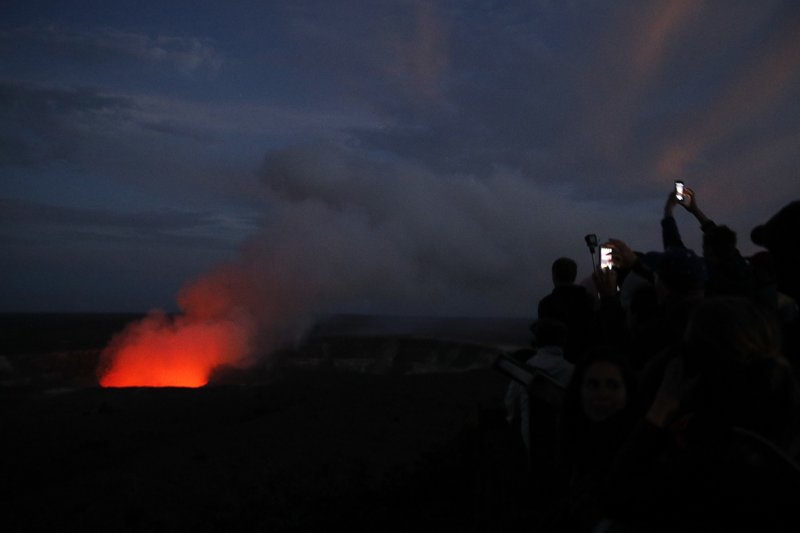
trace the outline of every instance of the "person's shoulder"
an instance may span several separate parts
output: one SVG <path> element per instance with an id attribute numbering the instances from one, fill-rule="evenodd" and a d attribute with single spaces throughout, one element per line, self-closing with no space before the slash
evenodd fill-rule
<path id="1" fill-rule="evenodd" d="M 568 285 L 561 285 L 554 288 L 552 292 L 549 296 L 558 297 L 573 297 L 588 294 L 586 288 L 581 285 L 575 284 L 570 284 Z"/>
<path id="2" fill-rule="evenodd" d="M 557 289 L 559 288 L 554 288 L 550 293 L 541 298 L 540 302 L 548 302 L 554 299 L 557 295 Z"/>
<path id="3" fill-rule="evenodd" d="M 577 302 L 585 303 L 587 301 L 591 300 L 591 296 L 588 290 L 582 285 L 576 284 L 565 286 L 563 288 L 562 296 L 572 301 Z"/>
<path id="4" fill-rule="evenodd" d="M 557 297 L 555 288 L 552 292 L 540 299 L 538 304 L 538 308 L 540 312 L 544 309 L 546 309 L 550 306 L 556 301 Z"/>

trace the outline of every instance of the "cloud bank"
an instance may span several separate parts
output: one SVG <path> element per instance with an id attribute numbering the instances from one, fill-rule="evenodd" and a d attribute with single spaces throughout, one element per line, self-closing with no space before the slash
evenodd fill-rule
<path id="1" fill-rule="evenodd" d="M 52 53 L 69 56 L 76 60 L 97 64 L 111 64 L 116 61 L 125 60 L 167 66 L 185 74 L 202 72 L 214 74 L 218 72 L 225 63 L 225 56 L 217 50 L 212 40 L 196 37 L 183 37 L 159 34 L 155 36 L 112 28 L 102 28 L 91 30 L 79 30 L 61 25 L 52 25 L 44 26 L 28 26 L 0 32 L 0 42 L 13 43 L 17 46 L 41 46 Z"/>
<path id="2" fill-rule="evenodd" d="M 4 174 L 0 194 L 21 216 L 5 236 L 7 262 L 18 279 L 0 288 L 10 301 L 43 302 L 48 294 L 68 307 L 79 301 L 142 303 L 147 293 L 160 306 L 217 259 L 245 279 L 272 279 L 263 296 L 316 309 L 479 314 L 532 314 L 536 300 L 549 290 L 549 263 L 560 254 L 578 257 L 582 276 L 590 270 L 582 235 L 624 238 L 640 249 L 657 249 L 661 207 L 673 179 L 681 178 L 694 188 L 706 213 L 738 231 L 748 253 L 746 234 L 791 199 L 800 197 L 800 104 L 800 9 L 795 1 L 705 2 L 654 0 L 643 2 L 327 2 L 310 0 L 219 8 L 158 4 L 163 17 L 153 21 L 138 5 L 113 20 L 100 12 L 53 8 L 37 15 L 13 4 L 0 31 L 0 167 Z M 88 269 L 111 280 L 101 293 L 79 278 L 113 241 L 114 252 L 142 263 L 133 273 L 128 261 L 104 259 L 105 268 Z M 691 220 L 679 219 L 687 241 L 697 246 L 699 236 Z M 59 265 L 63 285 L 47 284 L 49 265 Z M 195 218 L 178 230 L 176 212 Z M 169 277 L 155 268 L 160 260 L 169 263 Z"/>

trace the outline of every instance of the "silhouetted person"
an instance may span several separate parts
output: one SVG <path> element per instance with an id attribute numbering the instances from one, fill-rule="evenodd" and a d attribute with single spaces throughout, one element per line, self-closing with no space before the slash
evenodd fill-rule
<path id="1" fill-rule="evenodd" d="M 708 296 L 723 295 L 734 295 L 755 298 L 755 277 L 752 267 L 741 255 L 737 247 L 736 233 L 727 226 L 720 226 L 704 214 L 698 204 L 697 197 L 693 190 L 687 187 L 684 192 L 684 199 L 679 202 L 672 192 L 665 207 L 665 216 L 662 222 L 665 249 L 669 247 L 684 247 L 672 214 L 675 205 L 680 205 L 696 218 L 703 233 L 703 256 L 706 262 L 708 277 L 704 291 Z"/>
<path id="2" fill-rule="evenodd" d="M 584 287 L 575 284 L 577 273 L 577 265 L 575 261 L 569 258 L 563 257 L 556 260 L 552 265 L 552 279 L 554 286 L 553 291 L 538 303 L 538 319 L 547 318 L 556 320 L 566 324 L 568 332 L 568 338 L 565 348 L 565 357 L 574 363 L 587 346 L 590 326 L 594 308 L 594 299 Z"/>
<path id="3" fill-rule="evenodd" d="M 545 318 L 537 321 L 534 328 L 535 342 L 537 347 L 535 353 L 526 361 L 527 365 L 535 369 L 542 371 L 559 383 L 562 387 L 566 388 L 572 376 L 574 365 L 564 358 L 564 347 L 568 334 L 566 326 L 562 322 Z M 507 389 L 505 400 L 507 411 L 507 420 L 513 426 L 519 425 L 521 437 L 526 449 L 530 449 L 530 428 L 531 418 L 530 399 L 524 387 L 516 381 L 512 381 Z"/>
<path id="4" fill-rule="evenodd" d="M 599 490 L 616 454 L 637 421 L 636 382 L 634 374 L 626 358 L 614 347 L 597 347 L 589 350 L 584 359 L 576 368 L 565 396 L 559 427 L 557 445 L 561 487 L 553 489 L 564 491 L 564 500 L 560 509 L 559 531 L 589 531 L 605 515 Z"/>
<path id="5" fill-rule="evenodd" d="M 751 240 L 756 244 L 769 250 L 774 260 L 778 290 L 792 298 L 797 302 L 800 302 L 800 201 L 793 201 L 784 207 L 764 224 L 753 229 L 751 233 Z"/>
<path id="6" fill-rule="evenodd" d="M 800 470 L 791 457 L 797 441 L 798 388 L 787 362 L 780 352 L 779 328 L 772 313 L 746 299 L 726 297 L 707 299 L 698 306 L 685 332 L 684 345 L 678 349 L 667 367 L 655 399 L 616 457 L 603 492 L 612 521 L 622 524 L 624 530 L 705 531 L 797 531 L 800 524 L 795 502 L 800 489 Z"/>
<path id="7" fill-rule="evenodd" d="M 751 238 L 754 243 L 768 249 L 777 289 L 776 296 L 778 312 L 782 322 L 784 335 L 784 348 L 786 355 L 795 366 L 795 370 L 800 378 L 800 201 L 794 201 L 784 207 L 764 224 L 752 229 Z M 766 261 L 758 264 L 762 267 Z"/>
<path id="8" fill-rule="evenodd" d="M 636 352 L 628 352 L 636 369 L 643 368 L 656 354 L 679 340 L 692 309 L 704 296 L 708 276 L 705 260 L 697 255 L 682 242 L 673 214 L 674 207 L 679 204 L 674 192 L 670 191 L 665 204 L 661 223 L 664 252 L 635 253 L 624 241 L 612 239 L 604 245 L 612 248 L 612 256 L 616 270 L 595 273 L 594 277 L 601 299 L 600 313 L 596 317 L 596 329 L 606 343 L 632 348 L 635 344 Z M 623 278 L 632 272 L 653 285 L 657 304 L 656 309 L 647 309 L 646 322 L 638 321 L 636 334 L 639 338 L 633 343 L 628 317 L 622 308 L 616 289 L 617 278 Z M 655 372 L 658 382 L 664 365 L 660 365 Z M 691 191 L 687 189 L 686 202 L 691 201 Z M 644 390 L 648 389 L 648 379 L 644 379 Z"/>
<path id="9" fill-rule="evenodd" d="M 705 261 L 691 250 L 680 246 L 670 246 L 663 252 L 649 252 L 645 254 L 632 251 L 626 243 L 617 239 L 613 239 L 605 245 L 612 248 L 616 270 L 597 271 L 593 277 L 599 293 L 601 304 L 595 318 L 596 336 L 606 343 L 625 347 L 635 368 L 641 369 L 657 354 L 670 345 L 679 342 L 691 312 L 704 296 L 706 277 Z M 618 275 L 617 268 L 622 275 L 626 271 L 633 271 L 653 285 L 642 285 L 638 290 L 641 307 L 623 309 L 616 289 Z M 633 311 L 639 312 L 638 316 L 630 316 Z"/>

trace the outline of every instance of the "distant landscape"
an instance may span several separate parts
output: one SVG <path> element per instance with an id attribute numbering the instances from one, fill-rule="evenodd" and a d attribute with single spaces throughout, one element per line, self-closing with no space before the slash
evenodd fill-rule
<path id="1" fill-rule="evenodd" d="M 99 389 L 95 372 L 100 352 L 112 336 L 141 315 L 1 315 L 0 422 L 5 431 L 0 446 L 1 487 L 11 513 L 3 519 L 15 532 L 76 526 L 117 531 L 290 531 L 374 528 L 383 531 L 485 531 L 532 519 L 523 499 L 522 459 L 502 425 L 502 408 L 507 379 L 490 367 L 495 357 L 506 348 L 528 342 L 527 320 L 334 316 L 321 320 L 303 343 L 285 349 L 248 368 L 218 369 L 209 385 L 200 389 L 158 388 Z"/>
<path id="2" fill-rule="evenodd" d="M 466 352 L 460 360 L 462 367 L 467 366 L 469 353 L 475 354 L 475 366 L 485 365 L 486 353 L 528 346 L 530 342 L 529 318 L 427 317 L 406 317 L 342 314 L 321 316 L 300 344 L 282 349 L 277 359 L 271 354 L 263 354 L 255 359 L 292 364 L 294 358 L 298 364 L 308 363 L 309 358 L 323 357 L 319 352 L 325 345 L 326 357 L 341 360 L 377 358 L 391 348 L 392 343 L 401 343 L 407 353 L 411 349 L 418 364 L 428 357 L 442 359 L 441 351 L 459 349 Z M 142 318 L 144 314 L 113 314 L 44 313 L 40 314 L 0 314 L 0 336 L 3 340 L 0 350 L 0 385 L 32 385 L 60 387 L 88 387 L 97 385 L 95 372 L 101 351 L 125 326 Z M 439 371 L 448 371 L 442 364 L 431 368 Z"/>

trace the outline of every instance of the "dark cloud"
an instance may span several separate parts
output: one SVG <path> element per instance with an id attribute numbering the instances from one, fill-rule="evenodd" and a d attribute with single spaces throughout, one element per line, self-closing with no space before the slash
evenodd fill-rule
<path id="1" fill-rule="evenodd" d="M 228 139 L 222 133 L 237 119 L 221 113 L 215 122 L 213 110 L 203 106 L 171 105 L 170 101 L 112 93 L 90 88 L 64 87 L 6 81 L 0 84 L 0 134 L 5 141 L 0 152 L 0 168 L 16 169 L 29 168 L 51 175 L 77 170 L 82 174 L 107 176 L 124 186 L 132 187 L 150 194 L 169 195 L 191 204 L 254 198 L 252 173 L 254 161 L 237 161 L 228 151 Z M 31 188 L 41 178 L 31 177 Z"/>
<path id="2" fill-rule="evenodd" d="M 93 127 L 114 120 L 130 120 L 130 113 L 137 108 L 131 99 L 118 96 L 107 96 L 94 89 L 82 88 L 57 88 L 4 80 L 0 85 L 0 132 L 9 143 L 2 151 L 1 164 L 39 165 L 48 161 L 70 159 L 80 148 L 87 135 L 81 133 L 81 126 Z"/>
<path id="3" fill-rule="evenodd" d="M 203 142 L 206 142 L 214 139 L 213 135 L 206 131 L 200 131 L 189 126 L 173 120 L 166 119 L 155 121 L 142 121 L 141 126 L 145 129 L 158 133 L 165 134 L 177 137 L 183 137 Z"/>
<path id="4" fill-rule="evenodd" d="M 51 114 L 62 114 L 90 112 L 97 112 L 132 107 L 131 100 L 116 96 L 106 96 L 93 89 L 83 88 L 61 88 L 38 86 L 16 82 L 1 82 L 0 87 L 0 102 L 4 107 L 4 114 L 13 114 L 20 117 L 40 119 Z"/>
<path id="5" fill-rule="evenodd" d="M 225 64 L 225 59 L 210 40 L 196 37 L 182 37 L 158 34 L 154 36 L 111 28 L 91 30 L 79 30 L 60 25 L 50 25 L 45 27 L 30 26 L 0 32 L 0 42 L 9 47 L 13 44 L 15 47 L 35 45 L 42 47 L 42 52 L 91 63 L 111 64 L 121 59 L 145 63 L 167 65 L 183 73 L 206 72 L 216 73 Z"/>
<path id="6" fill-rule="evenodd" d="M 219 211 L 212 212 L 171 209 L 136 211 L 82 208 L 5 198 L 0 198 L 0 268 L 4 273 L 0 286 L 0 310 L 4 312 L 35 311 L 78 311 L 105 312 L 109 310 L 143 312 L 156 307 L 174 311 L 179 287 L 234 256 L 244 236 L 252 233 L 256 220 L 222 215 Z"/>
<path id="7" fill-rule="evenodd" d="M 669 175 L 682 174 L 705 153 L 721 144 L 737 138 L 743 134 L 762 133 L 758 130 L 780 118 L 774 115 L 777 109 L 785 109 L 785 103 L 789 101 L 797 102 L 800 92 L 800 16 L 783 22 L 780 29 L 760 46 L 749 62 L 745 62 L 735 77 L 702 112 L 691 119 L 690 126 L 682 135 L 674 139 L 665 147 L 658 162 L 658 172 Z M 787 110 L 798 117 L 798 111 L 795 105 Z"/>
<path id="8" fill-rule="evenodd" d="M 187 101 L 140 94 L 128 94 L 91 88 L 50 85 L 6 80 L 0 83 L 0 135 L 4 140 L 0 153 L 0 168 L 30 167 L 53 174 L 76 169 L 85 174 L 106 176 L 124 186 L 191 204 L 217 205 L 220 201 L 252 204 L 258 201 L 259 191 L 253 172 L 267 145 L 277 139 L 283 144 L 288 139 L 320 136 L 324 133 L 333 138 L 345 136 L 339 131 L 370 121 L 363 116 L 328 110 L 284 108 L 254 103 L 242 105 Z"/>
<path id="9" fill-rule="evenodd" d="M 140 212 L 120 212 L 101 209 L 79 208 L 5 198 L 0 198 L 0 223 L 4 229 L 0 233 L 7 242 L 71 240 L 93 240 L 99 242 L 137 242 L 188 248 L 207 247 L 218 249 L 233 250 L 242 235 L 235 235 L 235 228 L 228 227 L 218 213 L 181 211 L 175 209 L 155 210 Z"/>
<path id="10" fill-rule="evenodd" d="M 439 100 L 433 109 L 426 98 L 406 99 L 403 89 L 387 85 L 372 93 L 366 86 L 361 93 L 392 119 L 384 128 L 352 131 L 361 146 L 394 154 L 443 173 L 456 172 L 487 176 L 497 168 L 512 169 L 544 183 L 569 183 L 582 194 L 604 199 L 642 200 L 667 186 L 678 174 L 696 182 L 714 165 L 724 165 L 729 150 L 718 151 L 717 143 L 780 128 L 781 117 L 770 110 L 780 108 L 793 117 L 799 106 L 788 103 L 797 95 L 796 34 L 797 11 L 782 3 L 733 3 L 720 13 L 716 6 L 687 1 L 654 1 L 645 5 L 635 2 L 614 6 L 591 4 L 579 13 L 542 4 L 494 6 L 481 15 L 481 26 L 471 24 L 477 6 L 437 11 L 447 29 L 441 47 L 448 53 Z M 728 32 L 719 18 L 733 25 Z M 554 36 L 552 28 L 559 28 L 564 34 Z"/>
<path id="11" fill-rule="evenodd" d="M 0 124 L 9 137 L 15 136 L 18 143 L 27 139 L 27 145 L 51 146 L 44 151 L 63 155 L 64 149 L 57 146 L 84 144 L 91 144 L 93 137 L 100 137 L 116 129 L 115 135 L 131 129 L 143 129 L 178 138 L 207 141 L 215 137 L 209 128 L 203 128 L 197 124 L 172 118 L 156 107 L 155 103 L 139 97 L 104 91 L 96 88 L 54 86 L 13 81 L 0 81 L 0 111 L 3 117 Z"/>
<path id="12" fill-rule="evenodd" d="M 18 166 L 26 166 L 33 165 L 38 163 L 38 158 L 34 155 L 34 151 L 30 145 L 22 138 L 15 136 L 0 135 L 0 167 L 5 165 Z"/>
<path id="13" fill-rule="evenodd" d="M 578 45 L 594 31 L 589 21 L 599 8 L 592 8 L 589 13 L 566 10 L 557 15 L 552 8 L 532 4 L 495 6 L 483 9 L 476 4 L 460 9 L 458 4 L 435 13 L 441 20 L 441 50 L 429 53 L 433 56 L 446 52 L 448 58 L 441 70 L 441 88 L 434 106 L 429 99 L 407 98 L 403 90 L 390 85 L 374 92 L 364 89 L 364 96 L 392 119 L 385 128 L 352 131 L 364 147 L 393 153 L 441 172 L 456 172 L 487 176 L 499 168 L 509 168 L 546 183 L 577 182 L 584 187 L 583 164 L 596 170 L 604 167 L 595 155 L 587 162 L 593 151 L 584 132 L 575 128 L 590 90 L 580 85 L 593 57 Z M 554 35 L 548 24 L 569 14 L 573 16 L 572 25 L 561 35 Z M 481 18 L 481 25 L 475 25 L 473 17 Z"/>

